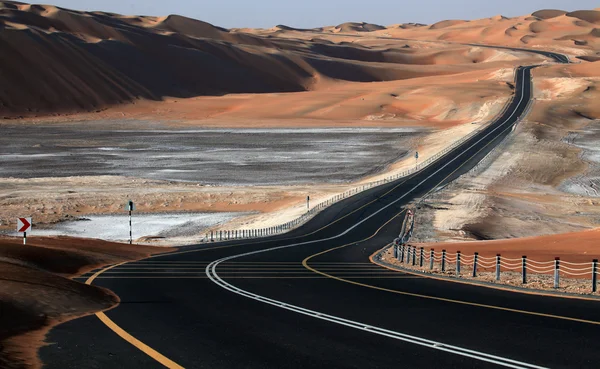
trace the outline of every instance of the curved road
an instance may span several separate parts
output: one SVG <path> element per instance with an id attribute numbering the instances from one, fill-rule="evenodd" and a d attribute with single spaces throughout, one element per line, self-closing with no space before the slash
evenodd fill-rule
<path id="1" fill-rule="evenodd" d="M 600 367 L 600 311 L 598 302 L 523 294 L 431 279 L 390 271 L 369 263 L 368 257 L 396 237 L 402 222 L 404 205 L 453 180 L 470 169 L 511 132 L 531 98 L 531 66 L 518 69 L 514 100 L 503 116 L 467 142 L 414 175 L 364 192 L 327 208 L 305 225 L 287 234 L 258 240 L 236 241 L 184 248 L 177 252 L 117 266 L 85 276 L 88 282 L 111 289 L 121 297 L 121 304 L 109 312 L 65 323 L 53 329 L 48 338 L 50 345 L 41 350 L 41 356 L 46 368 L 179 368 L 481 368 Z M 563 63 L 562 56 L 546 53 Z"/>

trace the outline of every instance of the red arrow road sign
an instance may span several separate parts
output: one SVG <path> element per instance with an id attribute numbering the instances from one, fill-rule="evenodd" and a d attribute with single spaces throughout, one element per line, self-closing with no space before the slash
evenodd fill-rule
<path id="1" fill-rule="evenodd" d="M 18 218 L 17 225 L 17 232 L 27 232 L 31 230 L 31 225 L 32 221 L 31 218 Z"/>

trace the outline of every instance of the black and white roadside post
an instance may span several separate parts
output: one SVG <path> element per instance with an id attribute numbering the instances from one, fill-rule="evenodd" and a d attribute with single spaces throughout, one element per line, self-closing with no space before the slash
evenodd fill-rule
<path id="1" fill-rule="evenodd" d="M 476 277 L 477 276 L 477 272 L 478 256 L 479 256 L 478 252 L 475 252 L 474 255 L 474 259 L 473 268 L 472 277 Z"/>
<path id="2" fill-rule="evenodd" d="M 501 255 L 499 254 L 497 254 L 496 259 L 496 273 L 495 271 L 496 277 L 496 281 L 499 281 L 500 279 L 500 273 L 501 259 Z"/>
<path id="3" fill-rule="evenodd" d="M 456 275 L 459 276 L 460 276 L 461 266 L 461 252 L 459 251 L 457 251 L 456 258 Z"/>
<path id="4" fill-rule="evenodd" d="M 419 263 L 420 267 L 423 267 L 424 259 L 424 247 L 420 247 L 420 259 Z"/>
<path id="5" fill-rule="evenodd" d="M 434 263 L 435 253 L 434 249 L 431 249 L 430 252 L 430 260 L 429 269 L 432 270 L 433 270 Z"/>
<path id="6" fill-rule="evenodd" d="M 135 209 L 135 206 L 132 200 L 129 200 L 126 205 L 126 210 L 128 211 L 129 217 L 129 244 L 132 244 L 132 213 Z"/>
<path id="7" fill-rule="evenodd" d="M 444 272 L 445 272 L 446 256 L 446 250 L 442 250 L 442 254 L 441 267 L 441 271 Z"/>
<path id="8" fill-rule="evenodd" d="M 594 259 L 592 265 L 592 292 L 597 292 L 597 284 L 598 264 L 598 259 Z"/>
<path id="9" fill-rule="evenodd" d="M 310 196 L 307 196 L 307 210 L 310 210 Z"/>
<path id="10" fill-rule="evenodd" d="M 559 270 L 560 272 L 560 258 L 558 257 L 555 258 L 554 269 L 554 288 L 558 289 L 560 281 L 559 282 L 560 275 Z"/>
<path id="11" fill-rule="evenodd" d="M 527 258 L 526 256 L 522 256 L 522 284 L 527 284 Z"/>

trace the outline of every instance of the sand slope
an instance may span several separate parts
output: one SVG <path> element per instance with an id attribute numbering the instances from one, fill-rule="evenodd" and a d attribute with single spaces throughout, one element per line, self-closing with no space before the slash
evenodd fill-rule
<path id="1" fill-rule="evenodd" d="M 489 68 L 514 64 L 519 57 L 507 52 L 449 45 L 433 49 L 411 48 L 402 43 L 391 45 L 381 42 L 369 45 L 338 40 L 332 41 L 317 35 L 339 33 L 374 34 L 391 31 L 385 27 L 364 23 L 346 23 L 338 26 L 312 30 L 299 30 L 281 26 L 265 31 L 223 29 L 204 22 L 177 15 L 163 17 L 127 16 L 102 12 L 86 12 L 70 10 L 48 5 L 34 5 L 5 1 L 0 3 L 0 68 L 7 73 L 0 74 L 0 117 L 17 117 L 61 112 L 94 111 L 113 105 L 140 100 L 161 100 L 165 97 L 180 98 L 237 93 L 294 92 L 318 89 L 323 82 L 340 81 L 363 82 L 390 81 L 467 72 L 472 69 Z M 429 27 L 433 29 L 450 29 L 461 25 L 451 22 L 444 27 Z M 590 20 L 594 17 L 587 14 L 578 16 Z M 295 38 L 289 36 L 300 32 L 303 37 Z M 421 29 L 406 27 L 397 30 Z"/>
<path id="2" fill-rule="evenodd" d="M 3 237 L 0 240 L 0 317 L 0 368 L 40 367 L 36 351 L 43 344 L 44 334 L 52 326 L 64 321 L 110 308 L 118 302 L 118 297 L 108 290 L 79 283 L 68 278 L 103 265 L 142 258 L 153 253 L 170 251 L 171 249 L 124 245 L 96 240 L 87 240 L 63 237 L 48 238 L 34 237 L 28 238 L 28 246 L 23 246 L 20 239 Z"/>

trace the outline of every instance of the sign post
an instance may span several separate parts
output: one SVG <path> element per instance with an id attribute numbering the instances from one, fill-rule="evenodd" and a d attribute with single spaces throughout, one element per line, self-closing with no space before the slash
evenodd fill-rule
<path id="1" fill-rule="evenodd" d="M 132 200 L 129 200 L 126 205 L 126 209 L 129 213 L 129 244 L 132 244 L 132 211 L 134 211 L 135 210 L 135 206 Z"/>
<path id="2" fill-rule="evenodd" d="M 18 218 L 17 221 L 17 232 L 22 233 L 23 233 L 23 244 L 26 245 L 26 236 L 28 231 L 31 231 L 32 225 L 32 218 Z"/>

